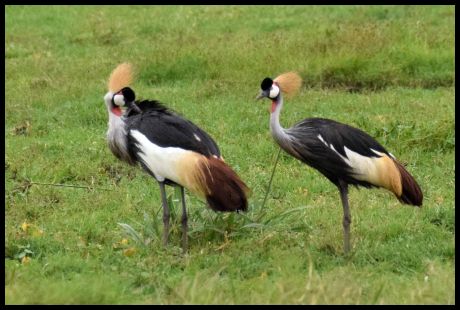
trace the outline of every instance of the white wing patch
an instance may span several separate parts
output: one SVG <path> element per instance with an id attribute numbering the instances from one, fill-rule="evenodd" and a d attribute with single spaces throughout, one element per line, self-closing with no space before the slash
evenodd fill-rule
<path id="1" fill-rule="evenodd" d="M 364 156 L 351 150 L 345 146 L 344 148 L 345 156 L 339 153 L 332 144 L 328 144 L 320 134 L 317 135 L 318 139 L 333 151 L 351 168 L 351 172 L 354 178 L 358 180 L 365 181 L 375 185 L 381 186 L 394 191 L 393 183 L 388 183 L 387 177 L 393 166 L 387 164 L 392 161 L 390 158 L 396 159 L 393 154 L 389 153 L 390 157 L 386 154 L 371 148 L 369 150 L 380 157 L 372 157 Z"/>
<path id="2" fill-rule="evenodd" d="M 380 156 L 384 156 L 385 154 L 381 152 L 375 150 L 371 148 L 370 149 L 371 151 Z"/>
<path id="3" fill-rule="evenodd" d="M 347 156 L 356 178 L 362 180 L 370 181 L 371 183 L 375 183 L 374 177 L 375 177 L 377 173 L 377 169 L 376 160 L 380 159 L 377 157 L 370 157 L 364 156 L 352 151 L 345 147 L 344 149 Z M 381 154 L 384 155 L 383 153 L 377 152 Z M 377 151 L 372 150 L 375 152 Z"/>
<path id="4" fill-rule="evenodd" d="M 194 133 L 194 136 L 197 141 L 201 141 L 200 137 Z"/>
<path id="5" fill-rule="evenodd" d="M 131 130 L 130 135 L 137 140 L 137 144 L 141 151 L 138 155 L 142 158 L 142 160 L 147 167 L 154 175 L 157 180 L 161 182 L 166 178 L 175 182 L 179 183 L 180 178 L 178 173 L 177 168 L 181 159 L 191 151 L 189 151 L 175 147 L 161 147 L 150 141 L 147 137 L 137 130 Z"/>
<path id="6" fill-rule="evenodd" d="M 319 133 L 317 137 L 320 139 L 318 140 L 321 140 L 327 147 L 328 145 L 320 134 Z"/>
<path id="7" fill-rule="evenodd" d="M 328 144 L 322 136 L 318 134 L 318 139 L 337 154 L 351 168 L 351 172 L 354 178 L 358 180 L 365 181 L 375 185 L 382 186 L 391 190 L 394 190 L 386 183 L 385 174 L 386 176 L 389 169 L 394 166 L 388 166 L 388 162 L 392 162 L 390 158 L 396 159 L 393 154 L 389 153 L 389 155 L 371 148 L 369 150 L 380 157 L 370 157 L 361 155 L 358 153 L 351 150 L 345 146 L 344 148 L 345 156 L 344 156 L 337 151 L 332 144 Z"/>
<path id="8" fill-rule="evenodd" d="M 378 166 L 377 161 L 380 157 L 370 157 L 364 156 L 345 147 L 344 148 L 345 153 L 346 157 L 342 155 L 336 150 L 331 143 L 330 148 L 337 154 L 352 168 L 352 172 L 354 177 L 359 180 L 367 181 L 374 184 L 378 182 L 379 175 L 378 174 Z M 375 153 L 380 156 L 385 156 L 385 154 L 372 149 L 371 150 Z"/>

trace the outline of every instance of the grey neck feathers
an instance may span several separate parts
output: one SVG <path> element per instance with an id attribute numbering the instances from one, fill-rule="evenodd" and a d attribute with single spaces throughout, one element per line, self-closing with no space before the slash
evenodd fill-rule
<path id="1" fill-rule="evenodd" d="M 109 111 L 109 118 L 107 135 L 107 139 L 108 145 L 113 154 L 118 158 L 130 164 L 134 164 L 134 159 L 130 155 L 128 150 L 128 146 L 126 126 L 123 116 L 119 117 Z"/>
<path id="2" fill-rule="evenodd" d="M 270 130 L 272 135 L 274 139 L 279 145 L 283 149 L 288 153 L 295 157 L 299 158 L 299 154 L 295 150 L 293 147 L 293 143 L 289 134 L 289 129 L 284 129 L 280 124 L 279 118 L 281 110 L 283 106 L 283 100 L 281 92 L 276 100 L 276 106 L 275 111 L 272 112 L 270 116 Z"/>
<path id="3" fill-rule="evenodd" d="M 276 100 L 276 106 L 275 111 L 272 112 L 270 116 L 270 130 L 272 135 L 275 140 L 281 147 L 286 148 L 284 147 L 288 145 L 290 138 L 286 133 L 285 129 L 280 125 L 280 123 L 279 119 L 281 110 L 283 105 L 283 100 L 281 92 Z"/>

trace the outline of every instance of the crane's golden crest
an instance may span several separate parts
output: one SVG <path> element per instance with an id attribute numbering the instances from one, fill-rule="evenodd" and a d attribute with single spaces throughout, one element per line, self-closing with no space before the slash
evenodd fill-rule
<path id="1" fill-rule="evenodd" d="M 302 78 L 295 72 L 289 72 L 282 74 L 275 78 L 274 80 L 279 86 L 283 93 L 289 96 L 292 96 L 296 94 L 299 90 L 301 86 L 302 82 Z"/>
<path id="2" fill-rule="evenodd" d="M 129 86 L 132 82 L 133 78 L 133 72 L 132 65 L 129 63 L 123 63 L 119 65 L 112 71 L 112 72 L 109 79 L 108 86 L 109 91 L 113 92 L 114 93 L 120 90 L 125 87 Z"/>

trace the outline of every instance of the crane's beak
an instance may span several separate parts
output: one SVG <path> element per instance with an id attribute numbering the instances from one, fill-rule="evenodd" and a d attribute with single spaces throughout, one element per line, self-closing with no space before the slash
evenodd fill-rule
<path id="1" fill-rule="evenodd" d="M 259 100 L 264 98 L 268 96 L 267 95 L 266 92 L 262 91 L 261 92 L 255 99 L 255 100 Z"/>
<path id="2" fill-rule="evenodd" d="M 142 110 L 136 105 L 134 101 L 130 102 L 127 102 L 127 106 L 135 111 L 140 114 L 142 113 Z"/>

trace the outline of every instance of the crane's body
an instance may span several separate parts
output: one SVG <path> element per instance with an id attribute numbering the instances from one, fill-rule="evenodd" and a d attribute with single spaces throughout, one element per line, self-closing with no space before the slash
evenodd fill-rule
<path id="1" fill-rule="evenodd" d="M 286 129 L 281 126 L 279 119 L 283 103 L 283 97 L 282 90 L 296 91 L 300 86 L 300 77 L 293 73 L 286 73 L 273 80 L 266 78 L 261 85 L 262 91 L 258 98 L 266 97 L 272 100 L 270 120 L 270 130 L 274 139 L 283 150 L 320 172 L 339 188 L 344 211 L 343 225 L 344 229 L 344 248 L 346 253 L 350 250 L 349 229 L 351 218 L 348 203 L 348 185 L 371 187 L 382 187 L 392 192 L 403 203 L 418 206 L 422 205 L 423 195 L 417 183 L 398 160 L 373 138 L 361 130 L 333 120 L 321 118 L 307 118 Z"/>
<path id="2" fill-rule="evenodd" d="M 184 188 L 205 199 L 214 211 L 245 211 L 247 207 L 247 200 L 246 196 L 248 189 L 238 176 L 223 160 L 216 142 L 204 131 L 190 121 L 182 117 L 159 102 L 154 100 L 135 101 L 135 94 L 128 86 L 130 79 L 126 79 L 125 75 L 130 75 L 130 69 L 123 67 L 127 64 L 122 64 L 112 73 L 109 83 L 109 91 L 104 98 L 108 110 L 109 118 L 107 137 L 108 145 L 113 154 L 119 159 L 131 165 L 140 164 L 143 169 L 159 182 L 162 200 L 164 228 L 163 243 L 167 245 L 169 232 L 169 210 L 166 199 L 165 185 L 180 186 L 182 199 L 183 250 L 187 249 L 187 218 L 185 204 Z M 128 109 L 121 109 L 124 105 Z"/>

